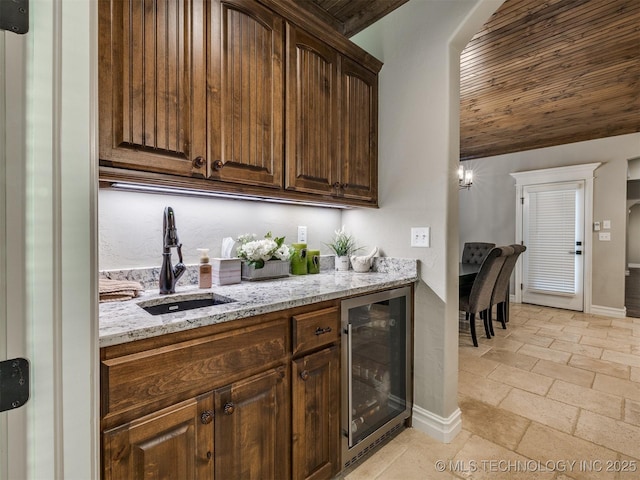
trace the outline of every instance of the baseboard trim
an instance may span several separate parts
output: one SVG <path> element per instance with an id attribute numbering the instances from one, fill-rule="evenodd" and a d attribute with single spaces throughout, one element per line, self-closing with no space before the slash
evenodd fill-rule
<path id="1" fill-rule="evenodd" d="M 424 409 L 418 406 L 414 405 L 412 415 L 412 427 L 422 432 L 443 443 L 451 443 L 453 440 L 462 429 L 461 412 L 458 407 L 447 419 Z"/>
<path id="2" fill-rule="evenodd" d="M 621 308 L 623 309 L 595 305 L 591 305 L 590 311 L 589 313 L 594 315 L 598 315 L 611 317 L 618 318 L 622 318 L 626 317 L 626 308 Z"/>

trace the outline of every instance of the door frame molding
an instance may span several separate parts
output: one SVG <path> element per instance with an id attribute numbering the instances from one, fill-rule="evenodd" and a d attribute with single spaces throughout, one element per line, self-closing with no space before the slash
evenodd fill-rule
<path id="1" fill-rule="evenodd" d="M 594 172 L 602 164 L 599 162 L 586 164 L 510 173 L 516 181 L 516 243 L 521 244 L 523 240 L 523 211 L 521 207 L 521 199 L 524 195 L 524 187 L 527 186 L 576 181 L 583 181 L 585 189 L 584 194 L 584 226 L 585 230 L 584 241 L 584 253 L 583 288 L 584 292 L 583 307 L 584 313 L 590 313 L 592 308 L 592 236 L 587 234 L 593 223 L 593 198 Z M 522 262 L 517 262 L 515 270 L 515 303 L 522 303 L 522 290 L 518 287 L 522 282 L 523 271 Z"/>

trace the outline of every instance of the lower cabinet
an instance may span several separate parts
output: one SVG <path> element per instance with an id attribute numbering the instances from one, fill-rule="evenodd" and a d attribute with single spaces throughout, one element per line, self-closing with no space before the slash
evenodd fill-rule
<path id="1" fill-rule="evenodd" d="M 138 341 L 101 349 L 101 396 L 102 474 L 103 480 L 152 479 L 279 480 L 298 479 L 330 480 L 340 471 L 340 392 L 339 309 L 337 300 L 322 303 Z"/>
<path id="2" fill-rule="evenodd" d="M 289 471 L 290 459 L 289 451 L 290 437 L 289 419 L 290 405 L 288 398 L 288 371 L 283 366 L 215 391 L 215 479 L 285 479 L 290 477 Z"/>
<path id="3" fill-rule="evenodd" d="M 213 395 L 206 394 L 196 399 L 192 399 L 143 417 L 122 426 L 105 432 L 103 436 L 104 462 L 104 476 L 105 480 L 160 478 L 189 479 L 203 479 L 212 478 L 213 453 Z"/>
<path id="4" fill-rule="evenodd" d="M 340 470 L 339 450 L 340 432 L 339 408 L 340 404 L 340 352 L 338 345 L 328 348 L 293 361 L 292 379 L 293 453 L 293 480 L 311 479 L 316 480 L 333 478 Z"/>

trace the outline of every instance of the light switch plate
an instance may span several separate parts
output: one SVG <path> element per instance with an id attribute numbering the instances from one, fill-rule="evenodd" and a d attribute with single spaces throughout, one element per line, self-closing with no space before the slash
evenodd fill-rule
<path id="1" fill-rule="evenodd" d="M 609 220 L 603 220 L 603 229 L 611 229 L 611 221 Z"/>
<path id="2" fill-rule="evenodd" d="M 599 221 L 595 221 L 593 225 L 593 226 L 594 231 L 600 231 L 601 229 L 601 223 Z"/>
<path id="3" fill-rule="evenodd" d="M 430 247 L 430 227 L 411 227 L 411 247 Z"/>
<path id="4" fill-rule="evenodd" d="M 602 241 L 611 241 L 611 233 L 609 232 L 600 232 L 599 235 L 599 240 Z"/>

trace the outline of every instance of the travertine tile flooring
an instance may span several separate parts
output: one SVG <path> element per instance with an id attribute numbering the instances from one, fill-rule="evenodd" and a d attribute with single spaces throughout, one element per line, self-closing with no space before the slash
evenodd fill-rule
<path id="1" fill-rule="evenodd" d="M 495 337 L 489 340 L 484 337 L 482 325 L 478 322 L 479 348 L 472 346 L 467 324 L 461 322 L 459 344 L 459 405 L 462 412 L 462 432 L 449 444 L 443 444 L 412 428 L 404 431 L 354 470 L 345 475 L 345 480 L 480 479 L 640 479 L 640 319 L 617 319 L 529 305 L 512 305 L 510 322 L 506 331 L 495 322 Z"/>

